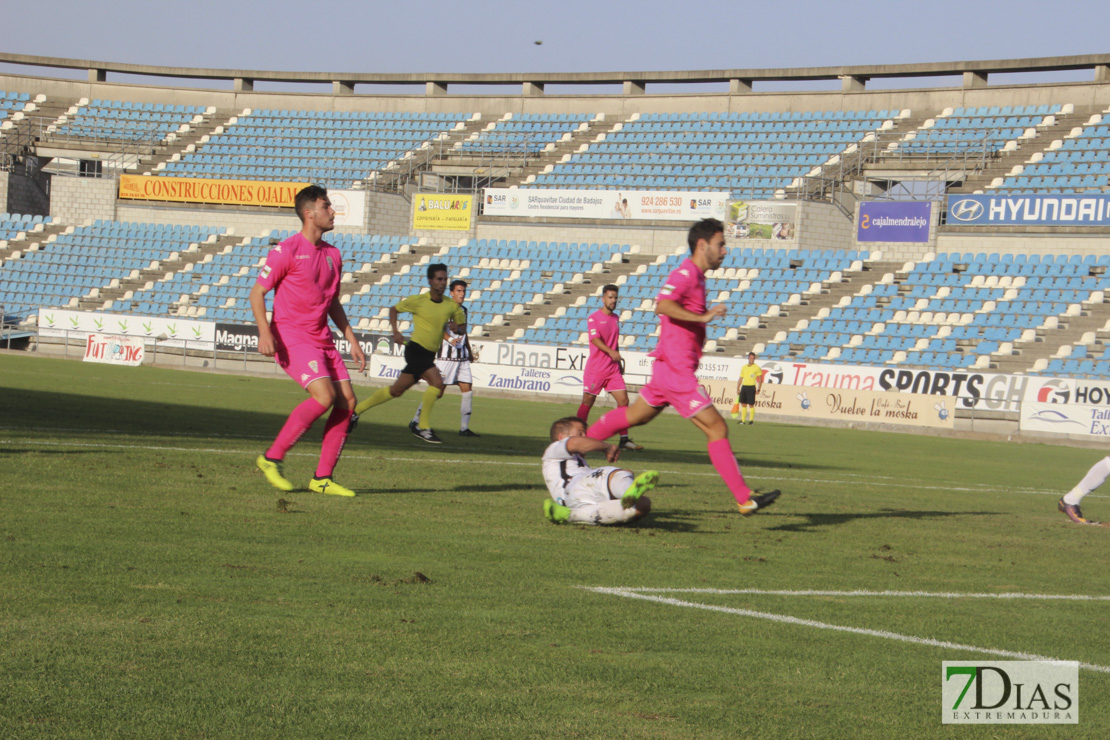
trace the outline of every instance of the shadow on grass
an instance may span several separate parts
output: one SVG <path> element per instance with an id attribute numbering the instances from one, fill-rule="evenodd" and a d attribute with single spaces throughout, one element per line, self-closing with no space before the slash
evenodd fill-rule
<path id="1" fill-rule="evenodd" d="M 915 520 L 938 519 L 948 517 L 979 516 L 1000 516 L 999 512 L 982 511 L 978 512 L 958 511 L 916 511 L 884 509 L 877 512 L 829 514 L 772 512 L 759 513 L 759 518 L 772 517 L 803 517 L 807 521 L 770 527 L 765 531 L 790 532 L 812 532 L 824 527 L 836 526 L 855 521 L 874 519 L 904 519 Z"/>
<path id="2" fill-rule="evenodd" d="M 217 405 L 192 405 L 41 390 L 15 389 L 5 395 L 4 427 L 10 430 L 49 434 L 53 431 L 70 438 L 147 435 L 178 438 L 191 437 L 203 439 L 235 437 L 247 445 L 262 444 L 276 435 L 297 402 L 282 399 L 280 408 L 273 405 L 256 409 L 236 408 L 233 395 L 225 408 Z M 347 451 L 421 451 L 487 457 L 491 454 L 534 457 L 538 474 L 540 456 L 548 444 L 548 419 L 537 425 L 534 436 L 484 434 L 480 439 L 452 438 L 434 447 L 413 438 L 406 428 L 407 419 L 419 402 L 419 394 L 411 394 L 362 415 L 357 429 L 348 437 Z M 705 449 L 685 451 L 652 446 L 642 452 L 623 454 L 618 464 L 638 471 L 667 464 L 710 465 Z M 315 423 L 299 444 L 301 452 L 318 445 L 323 425 L 322 418 Z M 740 454 L 740 465 L 781 466 L 782 460 Z M 790 468 L 813 471 L 836 469 L 833 465 L 789 464 Z M 445 409 L 440 420 L 445 427 L 453 426 L 457 420 Z M 701 442 L 699 433 L 691 428 L 688 433 L 694 442 Z M 594 465 L 602 465 L 600 456 L 590 456 Z M 214 393 L 210 403 L 221 401 Z"/>

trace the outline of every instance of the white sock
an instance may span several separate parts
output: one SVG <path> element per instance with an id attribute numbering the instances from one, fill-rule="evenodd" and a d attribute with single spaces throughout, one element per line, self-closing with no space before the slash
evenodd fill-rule
<path id="1" fill-rule="evenodd" d="M 619 499 L 595 505 L 576 507 L 571 509 L 568 522 L 594 525 L 608 525 L 617 524 L 629 521 L 641 515 L 641 511 L 635 507 L 624 509 Z"/>
<path id="2" fill-rule="evenodd" d="M 413 417 L 412 422 L 415 425 L 419 427 L 419 422 L 420 416 L 422 409 L 422 402 L 417 408 Z"/>
<path id="3" fill-rule="evenodd" d="M 1094 464 L 1080 482 L 1067 494 L 1063 498 L 1065 503 L 1071 505 L 1078 505 L 1083 497 L 1103 484 L 1110 475 L 1110 457 L 1106 457 Z"/>
<path id="4" fill-rule="evenodd" d="M 461 394 L 462 398 L 460 407 L 461 417 L 460 430 L 464 431 L 468 429 L 472 411 L 472 403 L 473 391 L 469 391 Z"/>

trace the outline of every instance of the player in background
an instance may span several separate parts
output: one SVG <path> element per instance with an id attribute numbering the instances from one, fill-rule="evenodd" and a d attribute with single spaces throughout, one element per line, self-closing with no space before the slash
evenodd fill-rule
<path id="1" fill-rule="evenodd" d="M 1093 465 L 1077 485 L 1058 501 L 1058 509 L 1062 512 L 1072 521 L 1079 524 L 1098 524 L 1086 518 L 1080 508 L 1080 502 L 1086 495 L 1102 485 L 1110 475 L 1110 457 L 1106 457 Z"/>
<path id="2" fill-rule="evenodd" d="M 739 423 L 744 425 L 745 411 L 748 418 L 747 424 L 752 425 L 754 421 L 754 406 L 758 395 L 761 391 L 763 382 L 763 371 L 755 362 L 756 354 L 751 351 L 748 355 L 748 363 L 741 368 L 740 375 L 737 386 L 738 402 L 740 406 L 740 414 Z"/>
<path id="3" fill-rule="evenodd" d="M 629 401 L 622 370 L 622 359 L 619 351 L 620 335 L 619 319 L 615 311 L 619 291 L 616 285 L 605 285 L 602 290 L 602 307 L 587 318 L 589 353 L 583 376 L 584 388 L 582 401 L 576 415 L 584 424 L 588 424 L 588 417 L 598 395 L 607 389 L 619 407 L 628 407 Z M 627 428 L 620 432 L 619 448 L 636 451 L 644 448 L 629 438 Z"/>
<path id="4" fill-rule="evenodd" d="M 459 436 L 477 437 L 481 436 L 468 428 L 472 412 L 472 380 L 471 363 L 474 358 L 467 334 L 453 332 L 446 327 L 435 365 L 443 378 L 444 386 L 458 385 L 462 396 L 460 411 L 461 417 Z M 450 283 L 450 297 L 461 308 L 468 324 L 468 312 L 464 303 L 468 285 L 465 281 L 456 279 Z M 419 420 L 424 405 L 420 404 L 409 424 L 409 430 L 420 437 Z M 442 398 L 445 388 L 439 392 L 438 398 Z"/>
<path id="5" fill-rule="evenodd" d="M 446 264 L 436 263 L 427 267 L 428 292 L 406 297 L 389 309 L 389 319 L 394 343 L 405 344 L 404 356 L 406 364 L 393 384 L 380 389 L 356 406 L 351 429 L 356 424 L 359 416 L 374 407 L 399 396 L 422 379 L 430 386 L 423 394 L 420 428 L 413 431 L 415 435 L 426 442 L 438 444 L 442 441 L 431 428 L 430 419 L 432 408 L 444 389 L 444 382 L 435 361 L 445 327 L 456 333 L 466 333 L 466 317 L 458 302 L 444 298 L 448 277 Z M 412 337 L 407 342 L 398 327 L 398 313 L 410 313 L 413 317 Z"/>
<path id="6" fill-rule="evenodd" d="M 705 273 L 721 266 L 727 253 L 722 223 L 715 219 L 705 219 L 691 226 L 688 235 L 689 256 L 668 277 L 656 300 L 656 312 L 660 317 L 660 339 L 651 354 L 655 359 L 650 380 L 641 390 L 636 402 L 628 407 L 619 407 L 607 413 L 588 429 L 588 437 L 600 440 L 607 439 L 619 430 L 648 423 L 669 405 L 699 428 L 706 436 L 709 459 L 735 498 L 741 515 L 749 515 L 773 503 L 780 495 L 778 489 L 756 496 L 745 482 L 729 442 L 727 425 L 698 381 L 696 373 L 706 335 L 706 324 L 726 314 L 726 307 L 721 304 L 706 308 Z"/>
<path id="7" fill-rule="evenodd" d="M 550 494 L 543 507 L 545 517 L 555 523 L 578 523 L 596 525 L 620 524 L 642 517 L 651 510 L 651 502 L 644 494 L 654 488 L 660 476 L 656 471 L 647 471 L 635 477 L 631 471 L 612 466 L 591 468 L 583 457 L 590 452 L 604 452 L 607 462 L 616 462 L 621 451 L 618 446 L 586 437 L 586 425 L 578 417 L 565 417 L 554 422 L 550 430 L 551 443 L 542 455 L 542 472 Z"/>
<path id="8" fill-rule="evenodd" d="M 324 426 L 322 447 L 317 469 L 309 484 L 310 491 L 351 497 L 356 494 L 331 479 L 348 434 L 348 425 L 356 400 L 346 366 L 335 346 L 328 324 L 329 317 L 350 344 L 352 358 L 363 372 L 366 360 L 338 297 L 343 263 L 338 249 L 323 240 L 322 235 L 334 228 L 335 213 L 324 187 L 308 186 L 295 195 L 295 210 L 302 223 L 302 230 L 273 247 L 248 298 L 259 332 L 258 352 L 266 357 L 276 357 L 277 364 L 306 390 L 310 397 L 295 407 L 270 448 L 255 461 L 272 486 L 284 491 L 293 491 L 293 484 L 283 476 L 283 457 L 322 414 L 331 409 Z M 274 290 L 272 320 L 267 320 L 265 295 Z"/>

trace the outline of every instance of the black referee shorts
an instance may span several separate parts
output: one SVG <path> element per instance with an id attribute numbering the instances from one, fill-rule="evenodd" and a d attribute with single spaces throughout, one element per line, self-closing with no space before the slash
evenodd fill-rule
<path id="1" fill-rule="evenodd" d="M 744 385 L 746 386 L 741 386 L 739 394 L 739 403 L 742 405 L 754 405 L 756 397 L 756 385 Z"/>
<path id="2" fill-rule="evenodd" d="M 427 370 L 435 366 L 436 354 L 415 342 L 410 340 L 405 346 L 404 356 L 407 363 L 400 373 L 411 375 L 419 380 Z"/>

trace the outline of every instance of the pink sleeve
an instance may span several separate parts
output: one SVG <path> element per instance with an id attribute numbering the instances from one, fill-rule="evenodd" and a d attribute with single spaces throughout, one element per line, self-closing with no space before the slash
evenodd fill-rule
<path id="1" fill-rule="evenodd" d="M 668 277 L 664 285 L 657 296 L 656 300 L 670 300 L 679 301 L 684 297 L 690 286 L 692 281 L 689 275 L 683 275 L 680 269 L 676 269 Z"/>
<path id="2" fill-rule="evenodd" d="M 271 250 L 267 256 L 266 261 L 260 272 L 256 282 L 261 285 L 268 291 L 274 288 L 278 284 L 288 271 L 290 263 L 290 255 L 280 250 L 280 246 Z"/>

